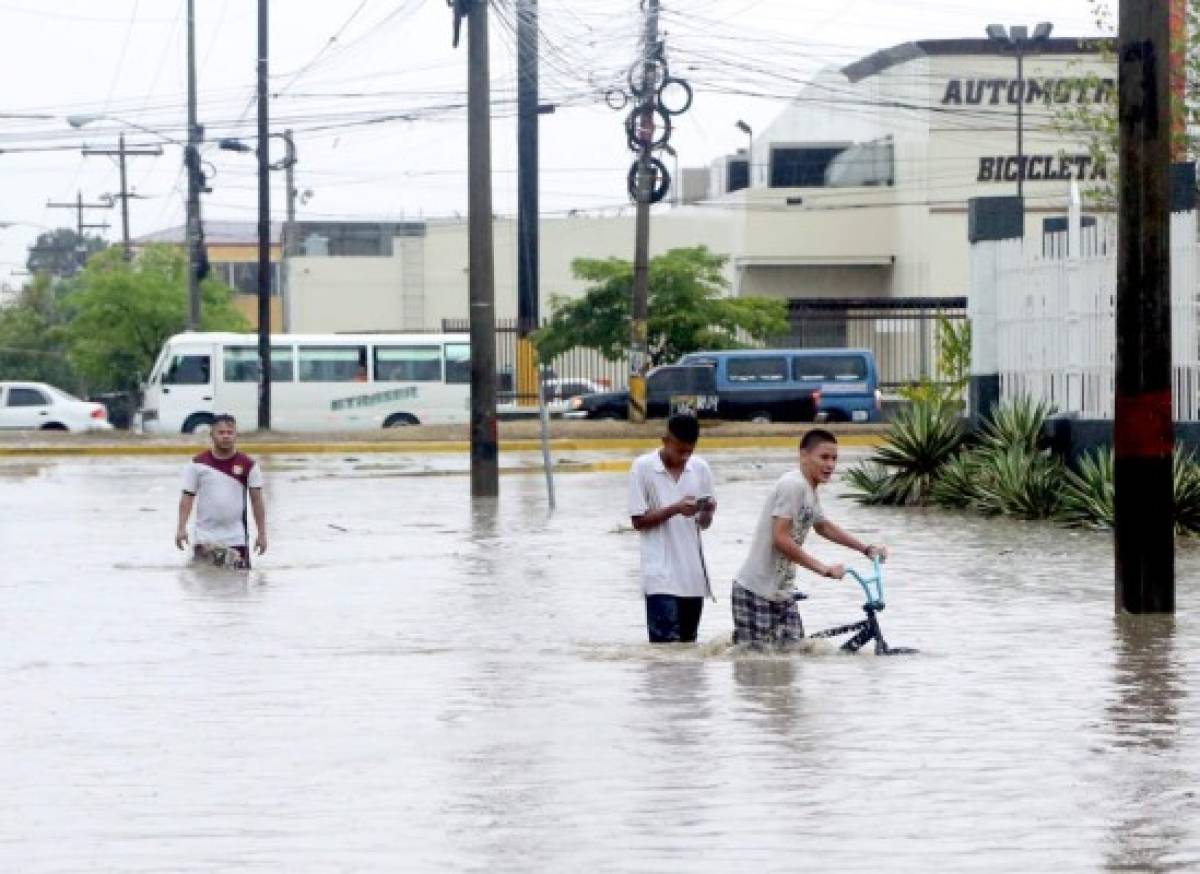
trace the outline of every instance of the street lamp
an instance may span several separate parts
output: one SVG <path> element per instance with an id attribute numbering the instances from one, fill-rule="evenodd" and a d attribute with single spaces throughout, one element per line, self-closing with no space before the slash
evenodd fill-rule
<path id="1" fill-rule="evenodd" d="M 270 170 L 284 170 L 286 174 L 286 193 L 287 215 L 281 242 L 281 272 L 280 295 L 283 333 L 291 333 L 289 257 L 295 253 L 295 210 L 298 193 L 294 183 L 294 167 L 298 160 L 291 129 L 269 135 L 284 142 L 286 149 L 284 157 L 268 165 Z M 242 140 L 235 138 L 223 138 L 217 142 L 220 149 L 233 152 L 244 153 L 251 153 L 254 149 Z"/>
<path id="2" fill-rule="evenodd" d="M 1026 173 L 1023 146 L 1023 108 L 1025 100 L 1025 88 L 1023 72 L 1023 58 L 1029 47 L 1041 44 L 1049 39 L 1054 25 L 1050 22 L 1040 22 L 1035 27 L 1031 37 L 1026 26 L 1016 26 L 1006 29 L 1004 25 L 990 23 L 986 28 L 986 33 L 989 39 L 1013 50 L 1017 60 L 1018 100 L 1017 107 L 1017 196 L 1023 200 L 1023 184 Z"/>
<path id="3" fill-rule="evenodd" d="M 753 188 L 753 132 L 751 126 L 747 124 L 744 120 L 739 119 L 735 125 L 739 130 L 746 134 L 748 138 L 747 165 L 748 186 Z"/>

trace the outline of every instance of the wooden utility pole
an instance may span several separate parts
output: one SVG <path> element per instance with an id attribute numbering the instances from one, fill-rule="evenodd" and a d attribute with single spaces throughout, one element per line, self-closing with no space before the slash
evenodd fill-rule
<path id="1" fill-rule="evenodd" d="M 197 95 L 195 49 L 195 21 L 194 0 L 187 0 L 187 42 L 186 46 L 187 64 L 187 142 L 184 159 L 188 183 L 186 206 L 186 241 L 188 252 L 188 313 L 186 325 L 189 331 L 200 330 L 201 315 L 200 281 L 203 268 L 203 236 L 200 212 L 200 192 L 204 182 L 203 172 L 200 165 L 199 148 L 203 135 L 197 120 Z"/>
<path id="2" fill-rule="evenodd" d="M 124 134 L 118 136 L 118 149 L 105 149 L 83 148 L 81 153 L 85 156 L 117 156 L 119 165 L 120 193 L 115 197 L 121 201 L 122 227 L 122 239 L 125 259 L 130 260 L 132 256 L 128 200 L 136 196 L 129 192 L 127 182 L 126 160 L 127 156 L 161 156 L 163 152 L 161 146 L 147 147 L 127 147 Z"/>
<path id="3" fill-rule="evenodd" d="M 1115 504 L 1116 609 L 1118 613 L 1171 613 L 1175 609 L 1172 451 L 1174 440 L 1171 385 L 1170 257 L 1170 206 L 1171 120 L 1169 62 L 1171 47 L 1168 4 L 1157 0 L 1124 0 L 1120 6 L 1118 39 L 1120 167 L 1118 280 L 1116 301 Z"/>
<path id="4" fill-rule="evenodd" d="M 468 33 L 469 291 L 471 362 L 471 493 L 473 497 L 495 497 L 499 490 L 496 397 L 497 393 L 493 234 L 490 147 L 490 93 L 487 0 L 471 0 L 467 11 Z"/>
<path id="5" fill-rule="evenodd" d="M 270 352 L 271 312 L 270 305 L 271 295 L 270 168 L 269 104 L 268 100 L 269 0 L 258 0 L 257 103 L 258 237 L 258 272 L 257 281 L 259 373 L 258 426 L 259 431 L 271 430 L 271 365 Z"/>
<path id="6" fill-rule="evenodd" d="M 537 329 L 539 320 L 539 239 L 538 44 L 539 36 L 537 0 L 517 0 L 517 95 L 518 111 L 517 134 L 518 171 L 517 238 L 517 300 L 518 328 L 516 385 L 518 404 L 522 406 L 536 406 L 541 388 L 538 363 L 530 334 Z"/>
<path id="7" fill-rule="evenodd" d="M 648 308 L 650 213 L 652 177 L 650 163 L 652 150 L 654 117 L 657 98 L 657 65 L 659 0 L 647 0 L 643 52 L 643 67 L 637 119 L 634 127 L 639 133 L 641 147 L 638 158 L 634 268 L 632 301 L 628 416 L 631 422 L 645 422 L 647 405 L 645 378 L 648 367 Z"/>

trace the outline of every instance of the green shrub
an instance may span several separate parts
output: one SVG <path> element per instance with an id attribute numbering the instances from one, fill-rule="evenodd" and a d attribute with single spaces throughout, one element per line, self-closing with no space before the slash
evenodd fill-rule
<path id="1" fill-rule="evenodd" d="M 1109 528 L 1113 527 L 1115 492 L 1114 485 L 1115 475 L 1114 456 L 1111 448 L 1087 453 L 1079 459 L 1077 471 L 1066 469 L 1064 486 L 1057 519 L 1070 527 Z"/>
<path id="2" fill-rule="evenodd" d="M 1045 448 L 1044 429 L 1046 420 L 1054 411 L 1053 406 L 1041 401 L 1036 402 L 1024 395 L 994 406 L 980 436 L 980 444 L 987 449 L 1005 451 L 1011 448 L 1021 448 L 1030 453 Z"/>
<path id="3" fill-rule="evenodd" d="M 974 503 L 981 511 L 990 515 L 1006 515 L 1024 519 L 1045 519 L 1054 517 L 1058 512 L 1064 472 L 1062 463 L 1045 453 L 1037 451 L 1031 452 L 1024 446 L 1012 446 L 1006 449 L 984 449 L 977 452 L 980 474 L 978 481 L 978 497 Z"/>
<path id="4" fill-rule="evenodd" d="M 977 453 L 968 451 L 960 453 L 942 465 L 930 491 L 931 502 L 947 509 L 963 509 L 973 506 L 980 498 L 979 488 L 981 474 L 980 463 Z"/>
<path id="5" fill-rule="evenodd" d="M 956 415 L 943 404 L 914 403 L 895 418 L 890 427 L 886 443 L 876 451 L 867 464 L 851 470 L 848 476 L 852 488 L 860 492 L 860 499 L 867 503 L 899 505 L 915 505 L 928 503 L 931 488 L 939 469 L 959 452 L 964 436 L 962 424 Z M 882 468 L 882 473 L 869 466 Z"/>

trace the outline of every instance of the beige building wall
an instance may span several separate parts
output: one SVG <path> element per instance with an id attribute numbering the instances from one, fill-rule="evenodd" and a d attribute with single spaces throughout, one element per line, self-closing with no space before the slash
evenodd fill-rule
<path id="1" fill-rule="evenodd" d="M 422 326 L 407 324 L 403 291 L 403 259 L 399 257 L 318 257 L 302 256 L 289 259 L 289 301 L 292 329 L 296 333 L 314 333 L 417 329 Z"/>

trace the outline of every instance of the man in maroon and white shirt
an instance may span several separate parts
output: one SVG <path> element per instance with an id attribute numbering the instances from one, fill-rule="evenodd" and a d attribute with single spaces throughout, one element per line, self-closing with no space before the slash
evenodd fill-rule
<path id="1" fill-rule="evenodd" d="M 235 418 L 224 413 L 214 419 L 211 432 L 212 448 L 194 457 L 184 471 L 175 542 L 178 548 L 185 549 L 189 541 L 187 525 L 194 504 L 197 511 L 192 542 L 195 559 L 242 570 L 250 567 L 249 532 L 247 525 L 247 500 L 252 508 L 257 532 L 255 543 L 256 552 L 260 555 L 267 550 L 265 508 L 262 495 L 263 478 L 261 468 L 252 458 L 236 449 L 237 430 Z"/>

